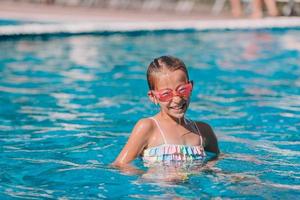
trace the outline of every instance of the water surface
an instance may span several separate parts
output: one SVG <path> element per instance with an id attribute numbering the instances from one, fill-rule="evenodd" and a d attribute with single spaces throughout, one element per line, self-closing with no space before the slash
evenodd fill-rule
<path id="1" fill-rule="evenodd" d="M 204 199 L 216 197 L 250 199 L 293 199 L 300 194 L 300 152 L 299 148 L 300 140 L 300 44 L 300 29 L 278 29 L 274 30 L 240 31 L 173 32 L 124 34 L 32 37 L 8 39 L 0 40 L 0 149 L 0 199 L 26 198 L 31 199 L 92 199 L 111 198 L 120 199 L 169 199 L 174 197 Z M 165 54 L 177 56 L 185 61 L 195 84 L 190 108 L 187 114 L 188 118 L 204 121 L 212 125 L 219 139 L 219 145 L 223 155 L 210 170 L 203 170 L 180 183 L 168 184 L 143 180 L 139 175 L 126 175 L 108 166 L 115 158 L 125 143 L 135 122 L 142 117 L 149 117 L 157 112 L 158 108 L 151 104 L 147 97 L 146 68 L 153 58 Z M 134 165 L 143 169 L 141 161 L 137 160 Z"/>

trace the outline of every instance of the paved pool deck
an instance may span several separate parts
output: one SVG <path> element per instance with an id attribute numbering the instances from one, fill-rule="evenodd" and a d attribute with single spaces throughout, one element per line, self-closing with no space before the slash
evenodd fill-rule
<path id="1" fill-rule="evenodd" d="M 83 33 L 89 33 L 107 31 L 130 31 L 153 30 L 173 30 L 192 29 L 199 30 L 222 29 L 250 29 L 265 28 L 300 27 L 300 17 L 266 17 L 261 19 L 241 18 L 234 18 L 227 12 L 223 12 L 219 15 L 213 15 L 209 6 L 201 8 L 199 12 L 186 13 L 174 12 L 150 11 L 105 9 L 98 7 L 93 8 L 89 7 L 68 6 L 54 5 L 37 4 L 6 1 L 1 1 L 0 6 L 0 19 L 9 19 L 33 21 L 43 23 L 27 24 L 16 26 L 0 26 L 0 36 L 23 35 L 62 33 L 74 34 Z"/>
<path id="2" fill-rule="evenodd" d="M 138 10 L 110 9 L 98 7 L 86 7 L 55 5 L 50 5 L 34 3 L 30 3 L 7 1 L 2 1 L 0 4 L 0 18 L 7 18 L 29 20 L 51 21 L 78 22 L 86 21 L 93 22 L 97 21 L 98 22 L 104 21 L 123 22 L 134 21 L 138 22 L 147 21 L 184 21 L 188 20 L 221 19 L 227 19 L 231 18 L 230 14 L 225 12 L 219 15 L 213 15 L 211 11 L 211 6 L 205 5 L 197 12 L 186 13 L 182 12 L 158 11 L 142 10 Z"/>

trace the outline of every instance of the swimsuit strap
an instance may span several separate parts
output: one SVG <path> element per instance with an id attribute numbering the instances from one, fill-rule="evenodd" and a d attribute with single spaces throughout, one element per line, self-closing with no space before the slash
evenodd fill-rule
<path id="1" fill-rule="evenodd" d="M 158 128 L 163 138 L 165 144 L 167 144 L 167 142 L 162 129 L 161 128 L 158 122 L 154 117 L 150 117 L 150 119 L 152 119 L 154 121 Z"/>
<path id="2" fill-rule="evenodd" d="M 203 141 L 201 133 L 196 123 L 195 122 L 195 121 L 187 119 L 187 121 L 192 122 L 196 128 L 199 136 L 200 138 L 200 143 L 202 147 L 203 145 Z"/>
<path id="3" fill-rule="evenodd" d="M 194 122 L 196 121 L 192 121 L 196 128 L 198 132 L 200 139 L 201 146 L 203 146 L 203 141 L 201 133 L 196 123 Z"/>

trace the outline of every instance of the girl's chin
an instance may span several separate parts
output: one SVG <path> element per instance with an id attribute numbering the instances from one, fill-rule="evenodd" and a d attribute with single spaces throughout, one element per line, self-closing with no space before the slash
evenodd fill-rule
<path id="1" fill-rule="evenodd" d="M 184 111 L 180 112 L 169 112 L 168 114 L 172 117 L 176 118 L 180 118 L 184 117 L 185 113 Z"/>
<path id="2" fill-rule="evenodd" d="M 182 108 L 184 109 L 171 109 L 173 108 L 164 109 L 163 112 L 173 118 L 179 118 L 177 119 L 183 118 L 186 112 L 186 107 Z"/>

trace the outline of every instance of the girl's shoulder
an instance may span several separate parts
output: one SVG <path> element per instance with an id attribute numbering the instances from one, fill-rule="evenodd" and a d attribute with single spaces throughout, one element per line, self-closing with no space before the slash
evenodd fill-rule
<path id="1" fill-rule="evenodd" d="M 213 131 L 213 130 L 211 126 L 207 123 L 200 121 L 194 121 L 201 133 L 202 134 L 206 135 L 214 132 Z"/>
<path id="2" fill-rule="evenodd" d="M 147 118 L 142 118 L 137 121 L 133 129 L 129 138 L 129 141 L 134 141 L 134 145 L 147 146 L 148 142 L 152 135 L 154 127 L 152 120 Z"/>
<path id="3" fill-rule="evenodd" d="M 213 130 L 211 126 L 207 123 L 200 121 L 194 121 L 194 122 L 196 125 L 198 130 L 203 138 L 206 144 L 207 140 L 211 140 L 209 139 L 215 136 L 215 135 Z"/>
<path id="4" fill-rule="evenodd" d="M 142 118 L 140 119 L 139 119 L 135 125 L 134 129 L 138 131 L 139 132 L 146 134 L 149 134 L 147 133 L 152 132 L 155 127 L 154 121 L 150 118 Z"/>
<path id="5" fill-rule="evenodd" d="M 218 154 L 219 152 L 218 141 L 216 136 L 211 126 L 207 123 L 199 121 L 197 121 L 195 122 L 204 140 L 205 146 L 205 150 L 207 150 L 211 152 L 217 153 Z"/>
<path id="6" fill-rule="evenodd" d="M 152 117 L 148 117 L 146 118 L 142 118 L 138 120 L 136 124 L 139 125 L 145 126 L 149 128 L 151 128 L 152 127 L 154 123 L 153 124 L 154 121 L 150 118 Z"/>

